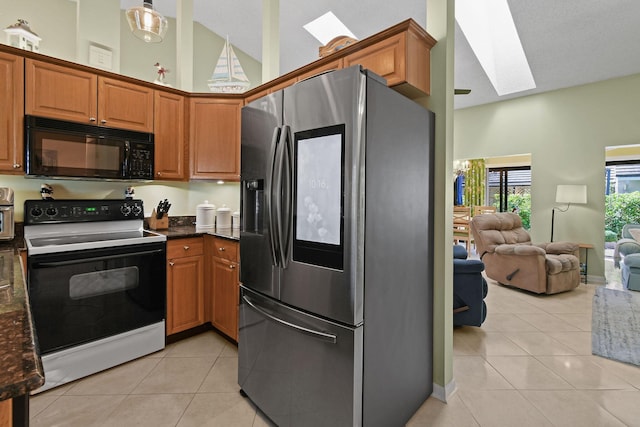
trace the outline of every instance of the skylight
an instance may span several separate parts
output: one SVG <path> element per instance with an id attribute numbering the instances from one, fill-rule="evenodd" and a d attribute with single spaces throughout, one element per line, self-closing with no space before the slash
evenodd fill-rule
<path id="1" fill-rule="evenodd" d="M 328 12 L 305 25 L 302 27 L 306 30 L 324 45 L 333 39 L 338 36 L 348 36 L 356 39 L 356 36 L 330 11 Z"/>
<path id="2" fill-rule="evenodd" d="M 519 37 L 508 5 L 506 0 L 456 0 L 456 19 L 476 56 L 499 96 L 534 89 L 536 85 Z"/>

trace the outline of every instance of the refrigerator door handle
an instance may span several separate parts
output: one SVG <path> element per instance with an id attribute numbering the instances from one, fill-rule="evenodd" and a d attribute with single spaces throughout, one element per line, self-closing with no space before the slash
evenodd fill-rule
<path id="1" fill-rule="evenodd" d="M 283 165 L 285 161 L 287 133 L 288 126 L 283 126 L 280 132 L 275 153 L 274 168 L 272 184 L 273 204 L 273 212 L 275 213 L 274 226 L 275 230 L 274 239 L 276 243 L 275 247 L 277 252 L 276 257 L 278 260 L 278 266 L 285 268 L 284 247 L 285 230 L 283 230 L 283 199 L 283 180 L 284 170 Z"/>
<path id="2" fill-rule="evenodd" d="M 337 339 L 336 335 L 323 332 L 311 329 L 286 321 L 275 316 L 267 312 L 263 309 L 259 307 L 255 304 L 245 295 L 243 297 L 244 302 L 246 303 L 253 309 L 262 315 L 280 324 L 293 329 L 297 331 L 317 338 L 336 345 Z"/>
<path id="3" fill-rule="evenodd" d="M 293 146 L 290 127 L 285 125 L 282 130 L 283 148 L 283 156 L 282 167 L 283 179 L 281 184 L 283 197 L 281 209 L 280 228 L 281 233 L 280 250 L 280 257 L 283 269 L 287 267 L 289 259 L 290 237 L 292 225 L 293 193 L 292 189 L 293 185 Z"/>
<path id="4" fill-rule="evenodd" d="M 269 219 L 268 220 L 268 229 L 270 246 L 270 250 L 273 266 L 280 266 L 277 246 L 279 231 L 277 225 L 277 221 L 275 217 L 275 208 L 274 204 L 276 201 L 274 200 L 277 189 L 277 185 L 275 185 L 276 171 L 276 156 L 278 144 L 281 133 L 281 128 L 275 127 L 273 133 L 269 160 L 270 163 L 269 179 L 267 183 L 267 187 L 266 208 Z"/>

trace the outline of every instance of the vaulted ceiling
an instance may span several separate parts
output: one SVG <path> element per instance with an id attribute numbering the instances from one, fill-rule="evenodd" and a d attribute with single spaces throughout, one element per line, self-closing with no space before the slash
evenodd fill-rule
<path id="1" fill-rule="evenodd" d="M 638 46 L 640 42 L 640 0 L 507 0 L 536 83 L 536 89 L 500 97 L 496 93 L 472 51 L 460 28 L 456 25 L 455 42 L 455 87 L 471 89 L 470 95 L 455 96 L 455 108 L 463 108 L 583 84 L 640 73 L 640 57 Z M 408 18 L 413 18 L 419 25 L 426 26 L 426 0 L 363 0 L 357 1 L 331 0 L 317 0 L 313 2 L 294 0 L 280 0 L 280 73 L 285 73 L 317 59 L 320 43 L 301 27 L 330 10 L 349 27 L 359 39 L 365 38 Z M 229 36 L 231 43 L 256 59 L 261 61 L 262 49 L 262 0 L 194 0 L 194 19 L 221 36 Z M 154 7 L 166 16 L 175 16 L 175 0 L 155 0 Z M 140 4 L 142 0 L 121 0 L 122 8 Z"/>

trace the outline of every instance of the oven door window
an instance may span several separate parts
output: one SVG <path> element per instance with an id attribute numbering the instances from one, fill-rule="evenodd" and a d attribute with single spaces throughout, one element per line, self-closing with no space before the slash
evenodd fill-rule
<path id="1" fill-rule="evenodd" d="M 78 274 L 71 277 L 69 281 L 69 297 L 74 300 L 77 300 L 127 291 L 137 289 L 140 285 L 139 268 L 136 266 L 127 266 L 129 267 L 117 268 L 105 271 L 98 271 Z"/>
<path id="2" fill-rule="evenodd" d="M 41 352 L 44 354 L 129 331 L 162 321 L 165 315 L 166 287 L 165 244 L 161 243 L 53 254 L 30 256 L 28 260 L 28 282 L 30 301 Z"/>

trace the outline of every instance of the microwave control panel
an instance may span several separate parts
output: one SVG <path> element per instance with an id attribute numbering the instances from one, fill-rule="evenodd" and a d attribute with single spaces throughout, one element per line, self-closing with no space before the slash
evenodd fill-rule
<path id="1" fill-rule="evenodd" d="M 154 174 L 154 152 L 151 144 L 145 143 L 131 143 L 128 168 L 128 174 L 131 179 L 152 179 Z"/>

